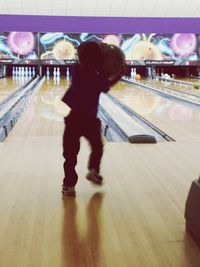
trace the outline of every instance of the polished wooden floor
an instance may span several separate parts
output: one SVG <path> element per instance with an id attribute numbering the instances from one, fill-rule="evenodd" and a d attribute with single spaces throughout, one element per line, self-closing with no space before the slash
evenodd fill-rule
<path id="1" fill-rule="evenodd" d="M 167 142 L 154 145 L 132 145 L 125 143 L 105 143 L 105 151 L 102 164 L 102 171 L 105 181 L 102 187 L 93 186 L 85 179 L 86 167 L 89 150 L 87 143 L 83 138 L 77 166 L 79 181 L 76 188 L 77 192 L 76 198 L 63 197 L 60 191 L 63 177 L 62 162 L 62 134 L 63 128 L 62 117 L 63 109 L 59 100 L 66 87 L 66 81 L 61 81 L 59 86 L 54 86 L 51 79 L 49 84 L 45 83 L 41 90 L 34 98 L 31 103 L 4 143 L 0 143 L 0 263 L 0 267 L 132 267 L 200 267 L 200 250 L 192 239 L 185 231 L 184 208 L 185 202 L 191 182 L 200 175 L 200 138 L 190 139 L 180 139 L 175 142 Z"/>
<path id="2" fill-rule="evenodd" d="M 200 126 L 200 110 L 197 108 L 193 108 L 182 103 L 169 98 L 165 98 L 157 94 L 150 90 L 143 89 L 139 86 L 132 84 L 128 84 L 125 82 L 120 82 L 111 90 L 111 94 L 117 98 L 123 103 L 135 111 L 139 114 L 144 118 L 152 123 L 177 141 L 185 141 L 195 139 L 199 140 Z M 162 86 L 164 85 L 160 82 L 157 82 Z M 148 80 L 148 84 L 153 81 Z M 181 86 L 177 86 L 177 88 L 181 89 Z"/>
<path id="3" fill-rule="evenodd" d="M 7 78 L 1 78 L 0 81 L 0 101 L 2 101 L 11 94 L 18 89 L 26 82 L 29 80 L 25 79 L 27 80 L 23 79 L 14 79 L 11 77 Z"/>

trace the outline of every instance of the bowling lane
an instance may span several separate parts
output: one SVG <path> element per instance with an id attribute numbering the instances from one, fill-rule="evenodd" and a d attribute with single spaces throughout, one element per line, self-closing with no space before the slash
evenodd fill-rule
<path id="1" fill-rule="evenodd" d="M 43 103 L 42 109 L 40 114 L 42 117 L 52 121 L 59 122 L 63 122 L 63 117 L 67 115 L 69 110 L 67 106 L 61 101 L 61 99 L 63 95 L 66 91 L 69 86 L 69 81 L 64 79 L 49 79 L 51 80 L 46 80 L 46 81 L 40 91 L 39 98 L 40 96 L 41 103 Z"/>
<path id="2" fill-rule="evenodd" d="M 163 87 L 178 90 L 182 92 L 188 93 L 191 94 L 198 96 L 200 96 L 200 90 L 198 89 L 196 89 L 191 86 L 183 84 L 182 85 L 168 82 L 160 81 L 149 79 L 142 81 L 148 84 L 157 87 L 155 88 L 159 88 Z M 193 82 L 196 84 L 200 86 L 200 83 Z M 188 79 L 187 82 L 189 82 Z M 185 81 L 187 80 L 182 80 Z M 191 80 L 190 82 L 192 82 Z"/>
<path id="3" fill-rule="evenodd" d="M 11 77 L 6 77 L 8 78 L 4 78 L 0 79 L 0 102 L 4 100 L 6 98 L 12 93 L 18 89 L 25 83 L 28 81 L 24 79 L 20 79 L 16 80 Z"/>
<path id="4" fill-rule="evenodd" d="M 153 135 L 156 139 L 158 141 L 166 141 L 162 136 L 143 123 L 142 122 L 138 122 L 137 118 L 133 118 L 109 97 L 105 94 L 101 94 L 99 103 L 103 108 L 109 115 L 113 121 L 115 121 L 120 128 L 121 129 L 125 132 L 127 136 L 138 135 L 144 134 L 149 135 Z M 115 138 L 113 139 L 117 141 L 118 139 Z M 122 140 L 120 139 L 119 139 L 120 142 Z"/>
<path id="5" fill-rule="evenodd" d="M 34 97 L 31 103 L 27 108 L 23 115 L 14 128 L 9 134 L 9 139 L 23 139 L 39 137 L 45 138 L 60 137 L 63 131 L 63 118 L 69 111 L 66 105 L 60 100 L 62 96 L 67 89 L 69 85 L 68 81 L 64 79 L 56 80 L 51 79 L 45 81 L 41 87 L 41 88 Z"/>
<path id="6" fill-rule="evenodd" d="M 122 81 L 121 81 L 111 89 L 110 93 L 118 99 L 123 103 L 138 113 L 170 136 L 176 140 L 196 139 L 200 139 L 200 110 L 193 108 L 177 102 L 174 100 L 165 98 L 151 91 L 135 85 L 132 85 Z"/>
<path id="7" fill-rule="evenodd" d="M 199 79 L 195 79 L 195 78 L 190 77 L 188 78 L 178 78 L 176 79 L 182 81 L 186 82 L 193 83 L 197 85 L 200 85 L 200 80 Z"/>

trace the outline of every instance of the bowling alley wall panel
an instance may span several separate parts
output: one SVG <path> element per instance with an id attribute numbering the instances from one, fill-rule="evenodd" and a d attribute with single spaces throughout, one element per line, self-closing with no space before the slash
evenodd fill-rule
<path id="1" fill-rule="evenodd" d="M 28 64 L 31 62 L 49 64 L 63 64 L 75 62 L 77 48 L 80 43 L 86 41 L 95 41 L 112 44 L 121 47 L 125 54 L 127 63 L 131 65 L 149 65 L 153 64 L 180 65 L 198 65 L 200 52 L 200 35 L 189 33 L 161 34 L 147 34 L 143 33 L 127 34 L 101 34 L 79 33 L 52 32 L 46 33 L 19 32 L 0 32 L 0 61 L 5 60 L 5 63 L 22 64 Z"/>

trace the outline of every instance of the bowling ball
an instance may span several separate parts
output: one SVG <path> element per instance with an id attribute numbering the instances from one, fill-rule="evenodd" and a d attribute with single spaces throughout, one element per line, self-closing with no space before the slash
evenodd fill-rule
<path id="1" fill-rule="evenodd" d="M 136 74 L 135 79 L 137 80 L 141 80 L 141 75 L 140 74 Z"/>
<path id="2" fill-rule="evenodd" d="M 86 68 L 96 68 L 101 64 L 102 58 L 102 53 L 100 44 L 96 42 L 91 41 L 87 41 L 80 44 L 77 51 L 78 53 L 78 58 L 81 65 Z"/>
<path id="3" fill-rule="evenodd" d="M 106 44 L 102 43 L 101 45 L 102 55 L 102 60 L 101 65 L 103 73 L 109 78 L 113 79 L 121 74 L 121 76 L 124 74 L 125 70 L 125 56 L 122 50 L 118 47 L 114 45 Z"/>

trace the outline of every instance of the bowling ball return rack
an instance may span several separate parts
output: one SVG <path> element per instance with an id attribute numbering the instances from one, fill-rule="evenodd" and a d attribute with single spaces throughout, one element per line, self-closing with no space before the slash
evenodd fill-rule
<path id="1" fill-rule="evenodd" d="M 103 98 L 105 102 L 100 101 L 100 103 L 98 115 L 102 123 L 102 131 L 104 135 L 108 141 L 124 141 L 135 144 L 152 144 L 157 143 L 157 137 L 159 141 L 176 141 L 154 125 L 145 119 L 137 113 L 128 107 L 113 96 L 109 94 L 105 94 L 107 95 Z M 127 134 L 126 130 L 122 126 L 122 121 L 121 119 L 121 124 L 118 124 L 119 116 L 122 111 L 122 118 L 125 115 L 129 117 L 129 120 L 124 124 L 129 123 L 129 129 Z M 110 112 L 116 107 L 116 109 L 119 115 L 118 118 L 113 119 L 113 117 L 109 113 L 109 108 L 107 111 L 105 106 L 110 105 L 114 105 Z M 146 129 L 146 133 L 138 134 L 138 131 L 136 130 L 134 135 L 134 127 L 135 123 L 132 124 L 133 121 L 140 125 Z"/>

